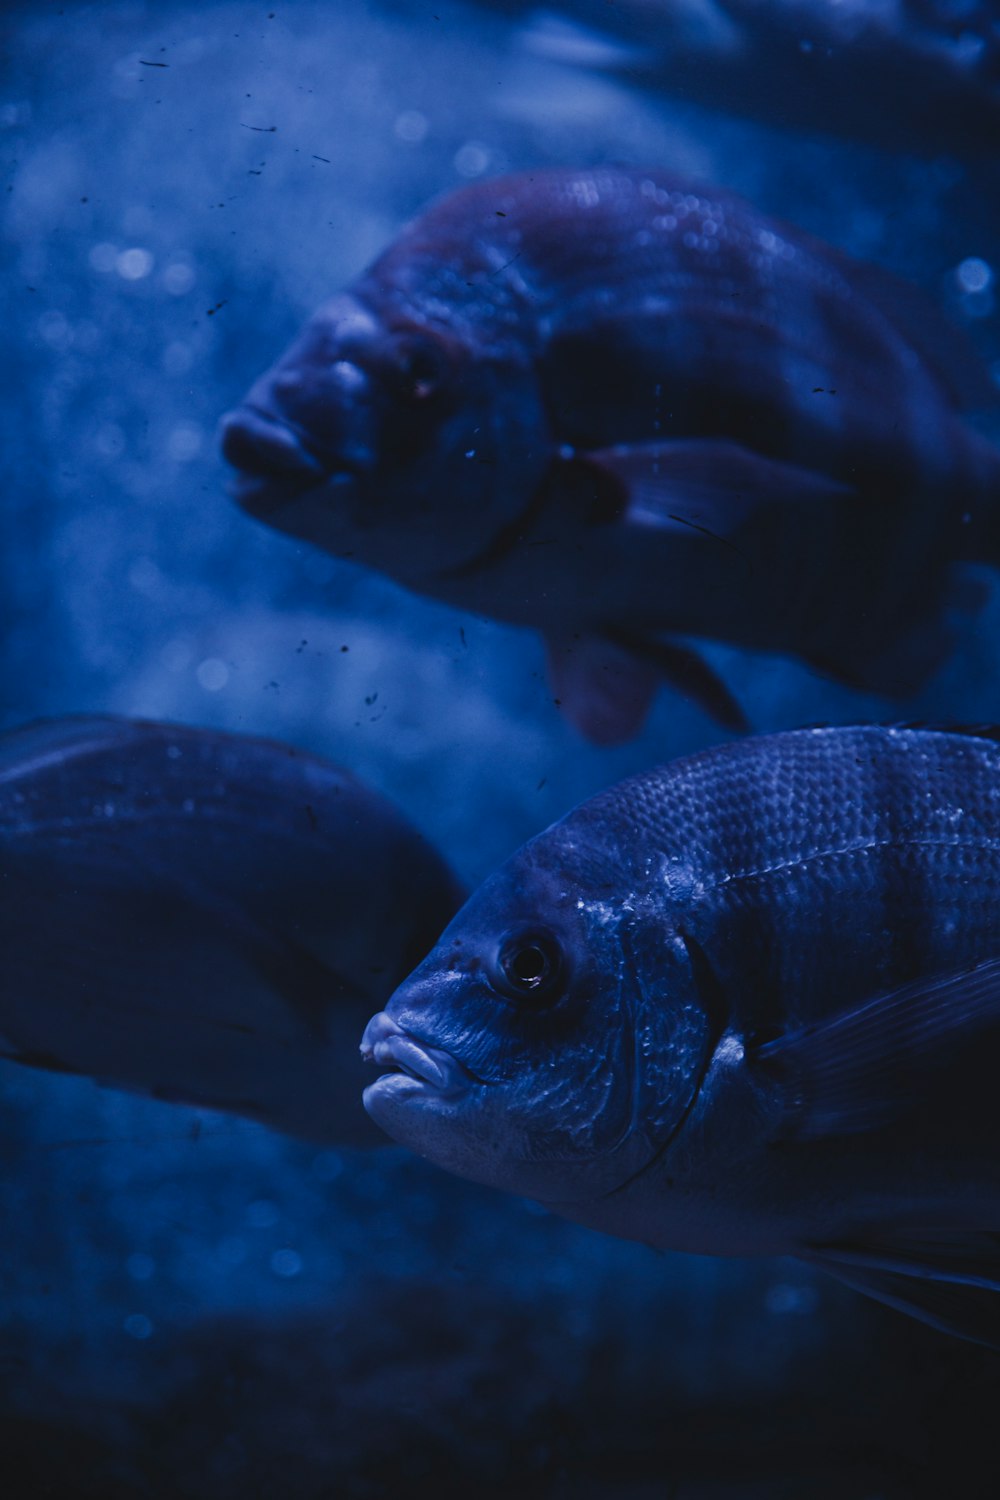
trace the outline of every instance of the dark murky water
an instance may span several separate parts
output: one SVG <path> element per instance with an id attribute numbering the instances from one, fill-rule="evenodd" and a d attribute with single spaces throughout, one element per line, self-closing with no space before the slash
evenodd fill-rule
<path id="1" fill-rule="evenodd" d="M 616 73 L 572 65 L 524 42 L 524 10 L 432 3 L 169 3 L 6 7 L 0 104 L 7 302 L 3 397 L 1 725 L 81 710 L 141 715 L 271 735 L 339 760 L 396 800 L 473 884 L 530 834 L 618 777 L 723 737 L 695 708 L 664 692 L 641 738 L 613 751 L 588 747 L 559 719 L 533 636 L 433 604 L 253 525 L 227 500 L 215 424 L 319 300 L 349 280 L 429 196 L 485 174 L 546 164 L 654 163 L 730 187 L 853 253 L 902 273 L 950 311 L 1000 378 L 998 153 L 910 152 L 716 112 Z M 128 1097 L 89 1082 L 5 1065 L 0 1070 L 0 1446 L 15 1496 L 377 1496 L 434 1482 L 437 1492 L 720 1500 L 992 1493 L 977 1479 L 1000 1386 L 996 1357 L 911 1324 L 789 1263 L 729 1263 L 653 1255 L 448 1178 L 393 1147 L 377 1155 L 312 1149 L 238 1120 Z M 792 662 L 713 646 L 708 653 L 762 728 L 899 717 L 899 706 L 832 686 Z M 973 722 L 998 717 L 1000 601 L 992 599 L 905 717 Z"/>

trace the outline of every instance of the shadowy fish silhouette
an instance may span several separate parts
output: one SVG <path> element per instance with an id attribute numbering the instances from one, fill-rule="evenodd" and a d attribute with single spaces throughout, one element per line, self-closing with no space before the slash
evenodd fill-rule
<path id="1" fill-rule="evenodd" d="M 909 289 L 719 191 L 681 183 L 668 173 L 602 168 L 532 172 L 478 183 L 443 198 L 414 220 L 351 289 L 320 308 L 294 344 L 223 423 L 224 454 L 239 471 L 236 497 L 253 516 L 455 605 L 543 631 L 555 694 L 574 724 L 599 743 L 626 739 L 640 727 L 659 682 L 667 678 L 731 728 L 745 721 L 727 688 L 675 633 L 794 654 L 840 681 L 899 696 L 910 692 L 947 656 L 952 559 L 1000 557 L 1000 451 L 962 418 L 965 406 L 995 404 L 998 394 L 957 333 Z"/>
<path id="2" fill-rule="evenodd" d="M 1000 13 L 992 0 L 740 0 L 573 0 L 573 5 L 531 5 L 520 41 L 528 51 L 560 61 L 620 73 L 685 100 L 762 120 L 773 125 L 826 131 L 909 152 L 955 150 L 966 156 L 994 156 L 1000 128 Z"/>
<path id="3" fill-rule="evenodd" d="M 99 717 L 46 722 L 5 734 L 0 742 L 0 928 L 5 963 L 0 1005 L 0 1055 L 34 1066 L 81 1074 L 152 1096 L 233 1111 L 295 1135 L 336 1144 L 375 1144 L 384 1139 L 357 1104 L 364 1071 L 354 1057 L 357 1035 L 366 1018 L 429 947 L 462 898 L 456 882 L 430 846 L 389 803 L 331 764 L 273 742 L 204 729 Z"/>
<path id="4" fill-rule="evenodd" d="M 996 1086 L 1000 996 L 1000 730 L 949 731 L 870 727 L 806 729 L 727 744 L 635 777 L 584 803 L 522 848 L 470 898 L 429 955 L 365 1029 L 362 1054 L 386 1072 L 364 1092 L 370 1115 L 399 1141 L 458 1175 L 538 1199 L 560 1215 L 653 1246 L 712 1255 L 794 1255 L 941 1329 L 1000 1348 L 1000 1106 Z"/>

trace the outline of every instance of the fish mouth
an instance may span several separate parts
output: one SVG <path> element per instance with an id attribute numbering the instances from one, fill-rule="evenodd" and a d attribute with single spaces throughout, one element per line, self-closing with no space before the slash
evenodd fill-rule
<path id="1" fill-rule="evenodd" d="M 266 519 L 310 491 L 332 484 L 354 487 L 358 476 L 344 464 L 333 468 L 314 451 L 305 435 L 286 420 L 247 402 L 223 417 L 220 427 L 221 448 L 224 458 L 237 472 L 230 482 L 230 490 L 238 505 L 256 518 Z"/>
<path id="2" fill-rule="evenodd" d="M 372 1097 L 390 1092 L 393 1097 L 414 1093 L 445 1097 L 467 1092 L 472 1078 L 453 1055 L 418 1039 L 398 1026 L 385 1012 L 380 1012 L 368 1023 L 361 1041 L 361 1055 L 363 1060 L 385 1070 L 378 1079 L 364 1091 L 365 1103 Z"/>

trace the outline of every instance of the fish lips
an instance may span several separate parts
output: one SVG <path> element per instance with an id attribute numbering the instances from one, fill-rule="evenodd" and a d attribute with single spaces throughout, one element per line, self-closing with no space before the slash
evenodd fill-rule
<path id="1" fill-rule="evenodd" d="M 362 1037 L 361 1053 L 363 1060 L 387 1070 L 373 1083 L 366 1088 L 363 1096 L 365 1108 L 380 1125 L 384 1110 L 404 1101 L 430 1102 L 437 1100 L 455 1100 L 469 1093 L 475 1080 L 452 1054 L 418 1039 L 403 1029 L 385 1012 L 379 1012 L 369 1022 Z"/>
<path id="2" fill-rule="evenodd" d="M 223 456 L 237 472 L 230 484 L 231 493 L 241 508 L 257 519 L 270 520 L 310 491 L 336 489 L 338 501 L 354 499 L 357 491 L 358 477 L 348 470 L 333 470 L 312 452 L 299 432 L 287 422 L 251 405 L 243 405 L 223 418 L 219 429 Z"/>

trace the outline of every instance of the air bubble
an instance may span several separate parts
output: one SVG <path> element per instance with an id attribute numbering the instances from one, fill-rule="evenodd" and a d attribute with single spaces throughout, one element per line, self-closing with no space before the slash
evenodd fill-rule
<path id="1" fill-rule="evenodd" d="M 490 163 L 490 154 L 487 147 L 477 141 L 470 141 L 459 148 L 454 157 L 454 165 L 459 174 L 469 179 L 483 174 L 487 169 Z"/>
<path id="2" fill-rule="evenodd" d="M 992 284 L 994 277 L 992 269 L 988 263 L 979 257 L 969 257 L 961 262 L 954 273 L 961 290 L 966 293 L 976 294 L 985 292 Z"/>
<path id="3" fill-rule="evenodd" d="M 397 118 L 394 124 L 394 132 L 400 140 L 413 144 L 419 144 L 425 139 L 429 131 L 429 122 L 426 116 L 415 110 L 408 110 L 401 113 Z"/>
<path id="4" fill-rule="evenodd" d="M 122 251 L 116 258 L 115 267 L 120 277 L 126 280 L 134 281 L 143 279 L 149 275 L 153 268 L 154 258 L 150 251 L 141 247 L 135 247 Z"/>
<path id="5" fill-rule="evenodd" d="M 295 1250 L 288 1248 L 283 1248 L 274 1252 L 271 1257 L 271 1267 L 275 1274 L 286 1279 L 293 1278 L 301 1273 L 303 1264 L 301 1256 Z"/>
<path id="6" fill-rule="evenodd" d="M 205 690 L 212 692 L 220 691 L 227 684 L 229 677 L 229 668 L 220 658 L 210 657 L 203 660 L 196 669 L 196 676 L 199 683 Z"/>

